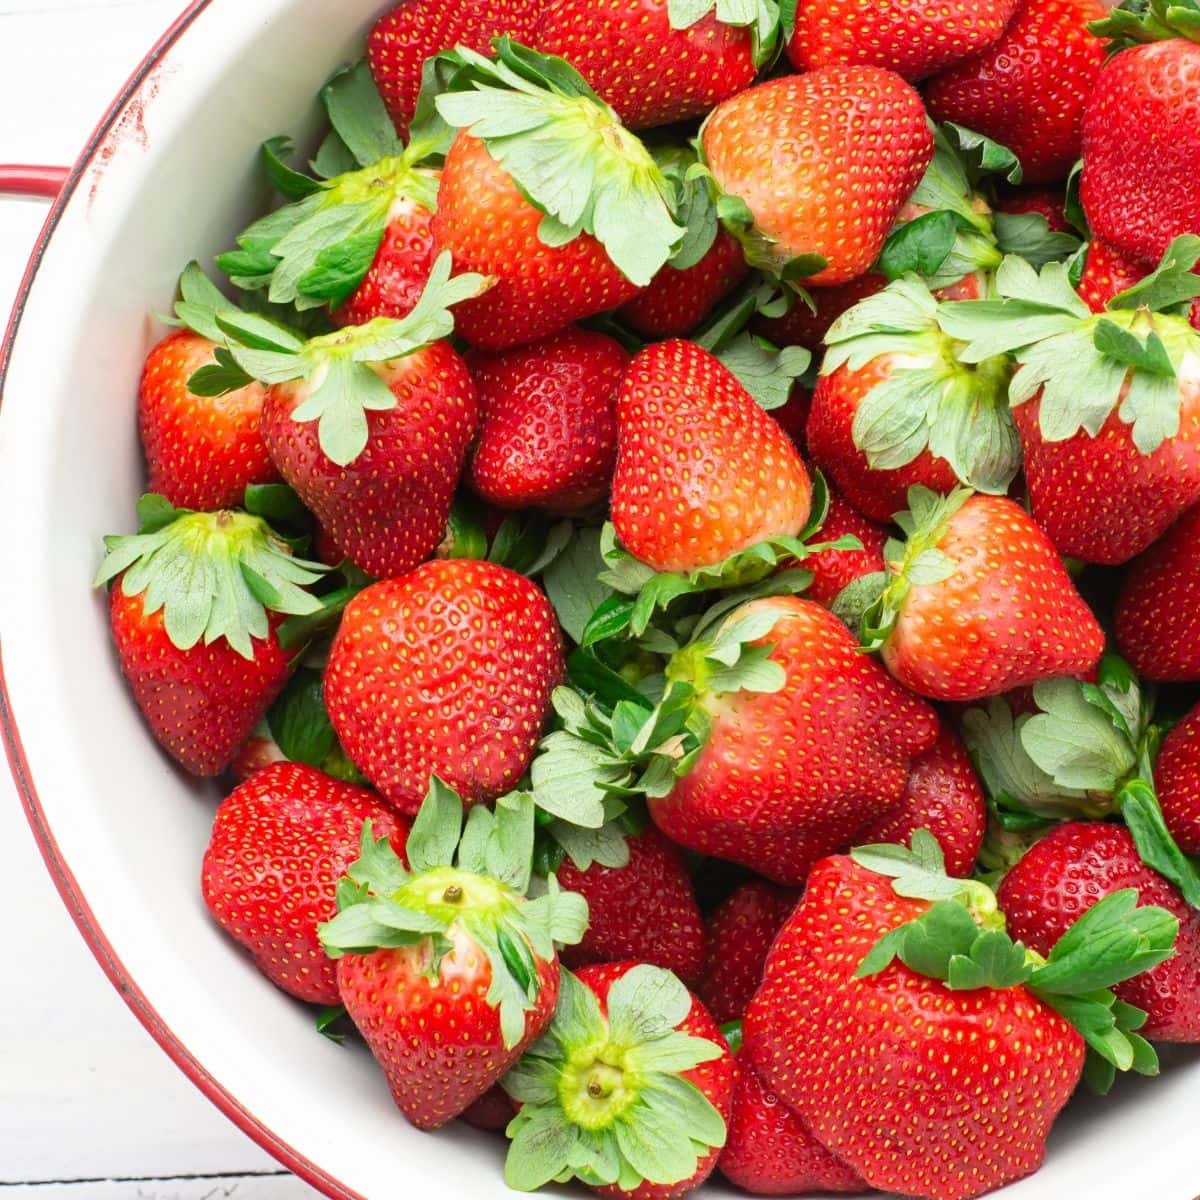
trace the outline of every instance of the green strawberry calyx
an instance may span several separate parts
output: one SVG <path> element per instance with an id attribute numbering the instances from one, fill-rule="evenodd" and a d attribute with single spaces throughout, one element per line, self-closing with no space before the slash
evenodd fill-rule
<path id="1" fill-rule="evenodd" d="M 424 955 L 427 977 L 437 981 L 444 958 L 454 951 L 454 934 L 464 934 L 484 953 L 492 969 L 487 1001 L 498 1010 L 504 1045 L 511 1048 L 524 1038 L 527 1012 L 536 1005 L 540 991 L 540 965 L 554 961 L 557 944 L 575 944 L 587 927 L 587 903 L 581 895 L 561 891 L 551 875 L 544 895 L 527 900 L 533 854 L 534 806 L 528 793 L 511 793 L 497 801 L 494 811 L 478 805 L 465 816 L 459 796 L 434 776 L 406 843 L 407 868 L 385 838 L 375 841 L 370 820 L 363 827 L 359 859 L 349 867 L 337 890 L 338 916 L 318 928 L 322 944 L 330 958 L 413 946 Z"/>
<path id="2" fill-rule="evenodd" d="M 506 1183 L 519 1191 L 535 1191 L 550 1182 L 577 1179 L 593 1187 L 614 1186 L 629 1192 L 645 1183 L 667 1186 L 692 1178 L 705 1157 L 725 1143 L 727 1132 L 723 1116 L 685 1073 L 728 1054 L 727 1047 L 678 1029 L 692 1007 L 692 996 L 673 974 L 655 966 L 637 965 L 611 984 L 603 1010 L 596 994 L 570 972 L 561 972 L 559 1001 L 553 1022 L 501 1083 L 521 1108 L 506 1130 L 511 1141 L 505 1167 Z"/>
<path id="3" fill-rule="evenodd" d="M 596 96 L 580 75 L 562 59 L 541 55 L 503 37 L 495 42 L 495 60 L 461 47 L 441 57 L 458 65 L 444 79 L 445 90 L 436 97 L 436 111 L 449 126 L 467 131 L 483 141 L 492 157 L 508 172 L 529 202 L 545 215 L 538 230 L 543 244 L 563 247 L 585 233 L 597 238 L 626 279 L 645 287 L 678 250 L 686 232 L 673 218 L 678 198 L 662 169 L 639 139 L 621 125 L 614 111 Z"/>
<path id="4" fill-rule="evenodd" d="M 862 847 L 851 852 L 858 865 L 891 878 L 897 895 L 931 902 L 920 916 L 884 934 L 863 960 L 855 976 L 861 980 L 881 973 L 897 959 L 914 972 L 940 981 L 952 990 L 1004 989 L 1023 986 L 1072 1024 L 1084 1038 L 1089 1050 L 1088 1079 L 1099 1091 L 1107 1091 L 1117 1070 L 1153 1075 L 1159 1070 L 1155 1050 L 1136 1032 L 1146 1021 L 1146 1013 L 1117 999 L 1110 988 L 1163 962 L 1173 955 L 1180 921 L 1157 906 L 1139 906 L 1137 889 L 1123 889 L 1102 899 L 1070 926 L 1045 959 L 1009 937 L 991 891 L 979 882 L 946 877 L 941 849 L 933 835 L 921 829 L 913 834 L 911 848 L 893 845 Z"/>
<path id="5" fill-rule="evenodd" d="M 223 372 L 220 382 L 226 389 L 256 380 L 272 386 L 300 380 L 307 384 L 307 393 L 290 415 L 297 422 L 317 421 L 320 448 L 338 466 L 348 466 L 364 451 L 369 437 L 367 412 L 394 410 L 398 401 L 385 379 L 385 366 L 450 336 L 454 328 L 452 306 L 478 295 L 490 285 L 490 280 L 475 274 L 452 275 L 451 256 L 445 251 L 436 260 L 421 298 L 410 314 L 399 320 L 377 318 L 361 326 L 348 327 L 306 340 L 280 324 L 254 314 L 218 313 L 215 319 L 229 344 L 216 355 Z M 188 384 L 197 394 L 214 394 L 215 386 L 199 371 Z"/>
<path id="6" fill-rule="evenodd" d="M 1123 4 L 1109 12 L 1107 17 L 1089 23 L 1088 28 L 1096 36 L 1109 39 L 1111 53 L 1130 46 L 1178 38 L 1183 38 L 1200 43 L 1200 0 L 1126 0 Z"/>
<path id="7" fill-rule="evenodd" d="M 671 29 L 680 30 L 691 28 L 715 10 L 715 18 L 719 23 L 734 27 L 749 28 L 752 36 L 752 56 L 755 67 L 762 67 L 774 57 L 780 47 L 783 28 L 783 15 L 780 4 L 773 0 L 668 0 L 668 17 Z"/>
<path id="8" fill-rule="evenodd" d="M 1017 256 L 1007 256 L 996 274 L 997 299 L 946 303 L 939 321 L 944 331 L 963 344 L 958 354 L 963 363 L 976 364 L 999 355 L 1012 354 L 1019 367 L 1012 379 L 1008 397 L 1014 408 L 1039 396 L 1040 434 L 1049 442 L 1063 441 L 1083 431 L 1095 438 L 1115 411 L 1141 454 L 1150 455 L 1179 433 L 1184 390 L 1194 390 L 1200 377 L 1200 336 L 1181 310 L 1200 294 L 1200 277 L 1191 272 L 1200 257 L 1200 236 L 1186 235 L 1173 241 L 1156 272 L 1111 300 L 1103 313 L 1093 314 L 1071 286 L 1068 264 L 1051 262 L 1039 272 Z"/>
<path id="9" fill-rule="evenodd" d="M 232 510 L 204 514 L 174 507 L 162 497 L 149 493 L 138 502 L 139 532 L 134 535 L 115 535 L 104 538 L 107 552 L 94 581 L 98 587 L 120 577 L 119 586 L 126 597 L 142 597 L 146 616 L 162 612 L 165 630 L 173 646 L 185 651 L 223 639 L 248 661 L 255 658 L 254 641 L 270 636 L 269 612 L 301 616 L 319 610 L 322 602 L 305 589 L 323 576 L 326 566 L 293 557 L 288 547 L 262 518 Z"/>
<path id="10" fill-rule="evenodd" d="M 391 221 L 418 207 L 432 213 L 436 206 L 438 171 L 420 166 L 435 148 L 427 141 L 414 141 L 407 149 L 399 140 L 365 62 L 337 73 L 322 90 L 322 100 L 333 129 L 313 164 L 319 178 L 312 178 L 285 165 L 292 145 L 285 136 L 265 142 L 260 153 L 268 179 L 292 202 L 255 222 L 236 238 L 240 249 L 217 256 L 217 265 L 240 288 L 249 291 L 264 290 L 272 303 L 295 305 L 300 310 L 338 305 L 352 294 L 371 267 Z M 324 168 L 334 173 L 322 178 Z"/>
<path id="11" fill-rule="evenodd" d="M 941 322 L 942 306 L 921 280 L 911 274 L 897 280 L 844 313 L 826 334 L 827 351 L 820 373 L 827 376 L 843 368 L 854 374 L 881 360 L 887 364 L 886 375 L 861 398 L 852 423 L 852 437 L 874 470 L 901 469 L 925 452 L 948 463 L 962 484 L 991 494 L 1005 494 L 1021 465 L 1021 448 L 1008 405 L 1007 392 L 1012 370 L 1005 354 L 966 364 L 959 360 L 960 343 L 946 333 Z"/>

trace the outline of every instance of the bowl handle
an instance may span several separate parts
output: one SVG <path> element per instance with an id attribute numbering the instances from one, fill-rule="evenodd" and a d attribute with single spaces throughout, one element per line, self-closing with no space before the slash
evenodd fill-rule
<path id="1" fill-rule="evenodd" d="M 69 168 L 22 164 L 0 164 L 0 196 L 24 196 L 52 200 L 57 197 L 69 174 Z"/>

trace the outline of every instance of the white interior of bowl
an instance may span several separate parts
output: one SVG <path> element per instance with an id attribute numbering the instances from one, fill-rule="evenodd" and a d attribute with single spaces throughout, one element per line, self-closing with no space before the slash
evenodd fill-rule
<path id="1" fill-rule="evenodd" d="M 19 328 L 0 415 L 0 489 L 7 537 L 0 600 L 0 645 L 11 710 L 49 834 L 119 966 L 158 1017 L 177 1057 L 191 1057 L 222 1104 L 277 1152 L 291 1147 L 332 1195 L 447 1197 L 504 1195 L 501 1140 L 463 1129 L 425 1136 L 410 1128 L 392 1106 L 381 1076 L 361 1047 L 340 1048 L 313 1033 L 312 1012 L 273 989 L 207 919 L 196 880 L 215 798 L 209 788 L 192 785 L 158 753 L 121 680 L 110 650 L 102 600 L 88 587 L 105 533 L 130 529 L 143 477 L 135 430 L 135 387 L 145 352 L 162 331 L 147 314 L 168 308 L 181 266 L 226 248 L 259 199 L 253 156 L 262 139 L 282 131 L 301 132 L 320 79 L 352 55 L 380 0 L 343 0 L 335 6 L 300 0 L 210 0 L 140 90 L 145 107 L 126 111 L 75 191 L 41 263 Z M 1060 1200 L 1065 1196 L 1186 1200 L 1200 1187 L 1195 1152 L 1188 1142 L 1200 1104 L 1200 1062 L 1176 1055 L 1158 1082 L 1132 1081 L 1106 1102 L 1082 1101 L 1056 1131 L 1045 1171 L 1003 1193 L 1018 1200 Z"/>

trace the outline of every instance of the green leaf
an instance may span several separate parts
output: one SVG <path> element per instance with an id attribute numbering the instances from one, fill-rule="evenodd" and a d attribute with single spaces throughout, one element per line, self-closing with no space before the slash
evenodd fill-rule
<path id="1" fill-rule="evenodd" d="M 377 89 L 368 65 L 365 60 L 352 67 L 343 69 L 334 74 L 322 90 L 321 98 L 333 128 L 361 166 L 368 167 L 382 159 L 401 154 L 404 149 Z"/>
<path id="2" fill-rule="evenodd" d="M 529 889 L 533 852 L 535 807 L 532 795 L 528 792 L 515 792 L 507 794 L 496 801 L 494 809 L 494 822 L 485 846 L 484 871 L 480 872 L 508 885 L 516 892 L 523 894 Z"/>
<path id="3" fill-rule="evenodd" d="M 685 271 L 697 265 L 708 255 L 716 240 L 720 226 L 710 178 L 706 170 L 698 169 L 696 152 L 673 146 L 652 149 L 655 158 L 669 181 L 674 185 L 678 199 L 675 215 L 677 222 L 684 227 L 685 233 L 669 264 L 674 270 Z"/>
<path id="4" fill-rule="evenodd" d="M 624 832 L 618 822 L 610 820 L 598 829 L 586 829 L 558 819 L 551 821 L 546 827 L 547 832 L 579 871 L 585 871 L 593 864 L 618 870 L 628 865 L 630 858 L 628 843 Z"/>
<path id="5" fill-rule="evenodd" d="M 1110 300 L 1107 307 L 1112 310 L 1134 310 L 1145 307 L 1155 311 L 1166 311 L 1191 302 L 1196 296 L 1200 296 L 1200 277 L 1194 270 L 1200 257 L 1200 235 L 1183 235 L 1173 240 L 1155 271 Z"/>
<path id="6" fill-rule="evenodd" d="M 812 360 L 811 352 L 799 345 L 778 350 L 766 340 L 744 332 L 716 354 L 720 361 L 734 374 L 745 389 L 758 403 L 761 408 L 768 411 L 783 407 L 789 400 L 797 380 L 808 370 Z"/>
<path id="7" fill-rule="evenodd" d="M 1020 163 L 1015 154 L 1005 146 L 979 133 L 952 122 L 946 122 L 943 127 L 976 174 L 1002 174 L 1006 182 L 1017 185 L 1022 181 L 1023 173 Z"/>
<path id="8" fill-rule="evenodd" d="M 612 596 L 612 590 L 598 579 L 605 565 L 600 550 L 600 530 L 584 528 L 578 530 L 565 550 L 543 573 L 543 584 L 561 625 L 574 642 L 584 644 L 584 632 L 597 609 Z"/>
<path id="9" fill-rule="evenodd" d="M 1093 337 L 1096 348 L 1104 355 L 1146 373 L 1175 379 L 1175 369 L 1160 338 L 1152 330 L 1144 343 L 1128 330 L 1122 329 L 1109 320 L 1101 320 L 1096 326 Z"/>
<path id="10" fill-rule="evenodd" d="M 980 931 L 971 915 L 961 904 L 951 900 L 934 903 L 927 912 L 905 926 L 905 936 L 898 949 L 898 957 L 914 971 L 932 978 L 944 980 L 948 978 L 950 960 L 956 956 L 969 956 L 971 948 Z"/>
<path id="11" fill-rule="evenodd" d="M 457 794 L 436 776 L 431 776 L 428 791 L 414 822 L 407 843 L 407 854 L 411 868 L 414 873 L 452 864 L 462 830 L 463 820 L 463 804 Z"/>
<path id="12" fill-rule="evenodd" d="M 1080 238 L 1071 233 L 1052 231 L 1044 213 L 1009 213 L 997 212 L 993 216 L 998 247 L 1006 255 L 1017 255 L 1039 268 L 1050 262 L 1066 260 L 1079 251 L 1082 244 Z"/>
<path id="13" fill-rule="evenodd" d="M 1027 961 L 1024 947 L 1019 943 L 1014 943 L 1006 933 L 996 930 L 979 933 L 972 944 L 968 955 L 951 957 L 948 971 L 948 985 L 954 990 L 973 990 L 981 988 L 1009 988 L 1025 983 L 1032 972 L 1032 967 Z"/>
<path id="14" fill-rule="evenodd" d="M 911 221 L 902 224 L 890 235 L 878 260 L 878 269 L 890 279 L 895 280 L 909 274 L 932 276 L 937 273 L 952 251 L 958 233 L 959 223 L 954 213 L 942 210 L 927 213 Z"/>
<path id="15" fill-rule="evenodd" d="M 336 737 L 324 704 L 322 677 L 319 672 L 302 669 L 296 672 L 268 712 L 267 721 L 271 735 L 287 759 L 319 768 L 336 743 Z"/>
<path id="16" fill-rule="evenodd" d="M 287 527 L 305 527 L 311 524 L 312 518 L 293 489 L 284 484 L 252 484 L 247 486 L 244 498 L 244 508 L 252 515 L 259 516 L 270 522 Z"/>
<path id="17" fill-rule="evenodd" d="M 1133 838 L 1142 861 L 1177 887 L 1186 902 L 1194 908 L 1200 908 L 1200 871 L 1192 860 L 1184 855 L 1166 825 L 1159 802 L 1151 785 L 1143 779 L 1134 779 L 1124 785 L 1118 797 L 1121 814 Z"/>
<path id="18" fill-rule="evenodd" d="M 615 982 L 609 992 L 607 1003 L 610 1037 L 619 1044 L 632 1046 L 664 1037 L 685 1019 L 691 1007 L 692 999 L 686 988 L 671 972 L 651 965 L 639 965 L 629 970 Z"/>
<path id="19" fill-rule="evenodd" d="M 560 1114 L 550 1107 L 526 1105 L 510 1125 L 508 1132 L 512 1140 L 506 1158 L 504 1172 L 505 1183 L 516 1191 L 535 1192 L 559 1176 L 567 1165 L 579 1136 L 579 1128 L 562 1121 Z"/>
<path id="20" fill-rule="evenodd" d="M 564 731 L 547 735 L 531 766 L 531 779 L 534 797 L 539 808 L 560 819 L 585 828 L 599 828 L 604 822 L 604 797 L 608 786 L 622 785 L 630 780 L 630 768 L 607 751 Z"/>
<path id="21" fill-rule="evenodd" d="M 344 1005 L 339 1004 L 321 1009 L 318 1013 L 315 1020 L 315 1029 L 319 1034 L 336 1043 L 342 1043 L 347 1035 L 340 1027 L 347 1016 L 347 1011 Z"/>
<path id="22" fill-rule="evenodd" d="M 293 145 L 289 137 L 279 136 L 264 142 L 260 151 L 265 173 L 274 187 L 290 201 L 302 200 L 320 189 L 320 183 L 288 166 L 287 161 L 293 155 Z"/>

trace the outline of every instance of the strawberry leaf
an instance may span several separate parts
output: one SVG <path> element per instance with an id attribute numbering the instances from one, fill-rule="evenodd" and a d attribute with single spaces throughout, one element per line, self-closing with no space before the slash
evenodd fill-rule
<path id="1" fill-rule="evenodd" d="M 1064 261 L 1079 251 L 1082 243 L 1079 237 L 1070 233 L 1051 230 L 1047 219 L 1043 213 L 1010 213 L 998 212 L 993 215 L 997 245 L 1002 254 L 1019 256 L 1038 269 L 1051 262 Z"/>
<path id="2" fill-rule="evenodd" d="M 293 154 L 293 142 L 286 136 L 278 136 L 263 143 L 259 152 L 265 173 L 273 186 L 290 201 L 302 200 L 320 189 L 320 183 L 288 166 L 287 161 Z"/>
<path id="3" fill-rule="evenodd" d="M 601 551 L 601 534 L 599 529 L 577 529 L 573 539 L 543 574 L 543 585 L 563 629 L 577 644 L 584 644 L 584 635 L 593 615 L 612 595 L 612 590 L 598 579 L 605 566 Z"/>
<path id="4" fill-rule="evenodd" d="M 1022 181 L 1023 171 L 1017 156 L 1005 146 L 979 133 L 952 122 L 946 122 L 942 127 L 948 138 L 966 161 L 975 179 L 982 175 L 1003 175 L 1005 181 L 1015 185 Z"/>
<path id="5" fill-rule="evenodd" d="M 367 167 L 383 159 L 400 155 L 404 149 L 377 89 L 367 62 L 363 60 L 352 67 L 344 68 L 333 75 L 321 91 L 321 99 L 333 128 L 361 166 Z"/>
<path id="6" fill-rule="evenodd" d="M 270 734 L 287 760 L 320 767 L 337 740 L 324 703 L 322 676 L 316 671 L 302 669 L 297 671 L 267 713 L 267 722 Z"/>
<path id="7" fill-rule="evenodd" d="M 1167 311 L 1188 303 L 1200 294 L 1200 276 L 1194 272 L 1200 257 L 1200 235 L 1183 235 L 1172 241 L 1155 271 L 1109 301 L 1107 307 L 1111 310 L 1146 308 L 1156 311 Z"/>
<path id="8" fill-rule="evenodd" d="M 1123 788 L 1116 800 L 1142 861 L 1177 887 L 1187 903 L 1194 908 L 1200 908 L 1200 870 L 1192 860 L 1185 856 L 1168 829 L 1157 797 L 1151 784 L 1142 778 L 1130 780 Z"/>
<path id="9" fill-rule="evenodd" d="M 771 59 L 779 45 L 783 19 L 781 5 L 774 0 L 668 0 L 668 15 L 671 28 L 676 30 L 689 29 L 715 9 L 717 22 L 734 27 L 751 27 L 753 34 L 753 62 L 760 68 Z M 794 25 L 794 0 L 791 5 L 791 20 Z"/>
<path id="10" fill-rule="evenodd" d="M 807 372 L 812 361 L 811 352 L 802 347 L 796 346 L 779 349 L 764 339 L 748 333 L 742 333 L 715 355 L 734 374 L 747 392 L 767 411 L 783 407 L 790 398 L 797 380 Z"/>
<path id="11" fill-rule="evenodd" d="M 463 808 L 461 800 L 456 793 L 436 776 L 432 776 L 427 793 L 409 834 L 406 853 L 413 872 L 423 872 L 439 866 L 452 865 L 463 827 Z"/>
<path id="12" fill-rule="evenodd" d="M 894 281 L 910 273 L 931 278 L 938 273 L 952 252 L 959 228 L 959 223 L 953 212 L 942 210 L 927 213 L 911 221 L 903 223 L 890 235 L 878 260 L 878 269 Z"/>

